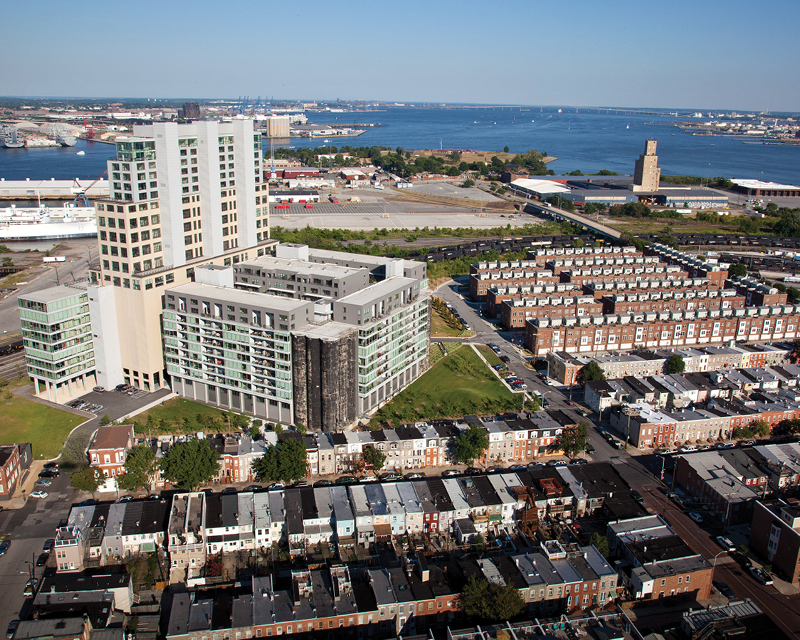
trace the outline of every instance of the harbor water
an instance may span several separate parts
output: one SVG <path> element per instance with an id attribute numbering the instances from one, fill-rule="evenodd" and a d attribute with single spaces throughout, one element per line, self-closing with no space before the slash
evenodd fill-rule
<path id="1" fill-rule="evenodd" d="M 559 158 L 548 167 L 559 174 L 577 170 L 589 175 L 602 169 L 632 175 L 635 161 L 642 152 L 646 138 L 658 140 L 659 164 L 664 175 L 691 175 L 705 177 L 749 178 L 800 185 L 800 145 L 770 144 L 730 137 L 693 135 L 673 125 L 677 118 L 666 111 L 641 115 L 564 107 L 561 114 L 556 107 L 439 109 L 421 108 L 389 108 L 377 111 L 348 113 L 308 113 L 309 121 L 319 124 L 347 125 L 377 123 L 382 126 L 365 127 L 365 133 L 357 137 L 291 139 L 288 146 L 299 147 L 380 145 L 408 150 L 448 148 L 499 151 L 506 146 L 514 153 L 534 149 Z M 76 146 L 35 149 L 0 149 L 0 178 L 41 180 L 50 178 L 92 180 L 105 172 L 107 159 L 114 154 L 114 146 L 104 143 L 79 140 Z M 269 146 L 265 139 L 264 156 L 269 156 Z"/>

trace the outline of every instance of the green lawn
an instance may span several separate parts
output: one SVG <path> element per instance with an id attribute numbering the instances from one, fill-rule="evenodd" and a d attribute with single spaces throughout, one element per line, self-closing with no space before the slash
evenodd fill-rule
<path id="1" fill-rule="evenodd" d="M 419 420 L 448 417 L 459 418 L 471 413 L 486 414 L 503 411 L 520 410 L 521 400 L 500 383 L 471 348 L 463 348 L 444 358 L 373 416 L 371 427 L 385 421 L 395 427 Z"/>
<path id="2" fill-rule="evenodd" d="M 223 410 L 182 398 L 174 398 L 133 417 L 130 421 L 136 423 L 136 435 L 149 432 L 146 426 L 151 415 L 156 425 L 151 431 L 152 435 L 159 433 L 174 433 L 204 431 L 208 429 L 209 423 L 199 424 L 197 420 L 198 415 L 202 416 L 204 420 L 215 420 L 215 430 L 228 431 L 226 422 L 223 417 Z M 184 417 L 189 420 L 188 428 L 184 422 Z"/>
<path id="3" fill-rule="evenodd" d="M 477 348 L 489 364 L 489 365 L 493 367 L 498 364 L 502 365 L 503 367 L 507 367 L 500 359 L 498 355 L 487 345 L 476 345 Z"/>
<path id="4" fill-rule="evenodd" d="M 8 385 L 0 403 L 0 443 L 5 444 L 27 442 L 31 442 L 33 455 L 37 459 L 51 459 L 58 456 L 69 432 L 84 421 L 82 417 L 24 398 L 13 396 L 7 400 L 10 389 L 30 384 L 28 377 Z"/>

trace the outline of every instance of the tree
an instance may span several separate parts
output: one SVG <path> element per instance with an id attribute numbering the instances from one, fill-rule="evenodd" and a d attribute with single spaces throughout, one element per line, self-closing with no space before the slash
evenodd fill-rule
<path id="1" fill-rule="evenodd" d="M 604 372 L 597 362 L 593 360 L 586 365 L 581 369 L 582 377 L 585 382 L 594 381 L 602 381 L 606 380 L 606 376 Z"/>
<path id="2" fill-rule="evenodd" d="M 488 448 L 489 444 L 489 439 L 487 431 L 482 425 L 471 424 L 468 429 L 457 436 L 454 443 L 456 459 L 460 462 L 471 466 L 475 460 L 481 457 Z"/>
<path id="3" fill-rule="evenodd" d="M 165 479 L 184 490 L 193 490 L 201 484 L 207 483 L 218 473 L 220 466 L 218 461 L 220 456 L 218 452 L 214 451 L 207 440 L 194 438 L 186 442 L 178 444 L 172 447 L 162 461 L 161 467 Z"/>
<path id="4" fill-rule="evenodd" d="M 101 419 L 100 423 L 103 427 L 104 426 L 111 424 L 113 421 L 108 414 L 105 414 Z"/>
<path id="5" fill-rule="evenodd" d="M 507 146 L 504 146 L 504 150 L 503 148 L 504 153 L 509 153 L 509 146 L 505 145 Z"/>
<path id="6" fill-rule="evenodd" d="M 685 362 L 683 358 L 678 354 L 673 354 L 667 361 L 665 367 L 665 372 L 668 374 L 680 374 L 684 373 L 685 369 Z"/>
<path id="7" fill-rule="evenodd" d="M 252 424 L 250 427 L 249 434 L 252 440 L 254 441 L 260 438 L 261 434 L 260 428 L 257 424 Z"/>
<path id="8" fill-rule="evenodd" d="M 588 442 L 589 434 L 589 426 L 587 422 L 581 421 L 576 427 L 566 428 L 563 431 L 559 442 L 559 446 L 568 457 L 573 457 L 584 451 Z"/>
<path id="9" fill-rule="evenodd" d="M 484 537 L 480 534 L 476 534 L 472 541 L 472 545 L 473 549 L 479 552 L 483 552 L 485 550 L 486 542 Z"/>
<path id="10" fill-rule="evenodd" d="M 752 425 L 752 430 L 754 434 L 763 437 L 771 435 L 771 427 L 769 423 L 764 420 L 759 420 Z"/>
<path id="11" fill-rule="evenodd" d="M 755 218 L 746 216 L 740 216 L 738 219 L 738 228 L 741 233 L 750 235 L 754 235 L 760 233 L 760 226 L 758 222 Z"/>
<path id="12" fill-rule="evenodd" d="M 105 476 L 102 470 L 97 467 L 86 466 L 72 473 L 70 486 L 78 490 L 83 491 L 90 492 L 94 495 L 98 488 L 105 483 Z"/>
<path id="13" fill-rule="evenodd" d="M 606 537 L 595 531 L 592 536 L 591 542 L 594 547 L 599 551 L 604 558 L 608 558 L 610 554 L 610 550 L 608 541 Z"/>
<path id="14" fill-rule="evenodd" d="M 276 446 L 268 448 L 263 457 L 253 463 L 253 468 L 260 481 L 281 481 L 288 482 L 304 478 L 307 474 L 307 457 L 305 445 L 301 439 L 292 438 L 279 442 Z"/>
<path id="15" fill-rule="evenodd" d="M 149 494 L 151 488 L 158 470 L 158 461 L 151 447 L 143 443 L 134 447 L 129 451 L 124 465 L 125 473 L 118 477 L 118 483 L 120 488 L 130 491 L 135 491 L 139 489 L 146 489 Z"/>
<path id="16" fill-rule="evenodd" d="M 13 266 L 13 259 L 9 257 L 4 257 L 2 260 L 2 266 L 4 267 L 8 267 Z"/>
<path id="17" fill-rule="evenodd" d="M 800 290 L 794 287 L 789 287 L 787 290 L 788 301 L 792 303 L 797 302 L 800 298 Z"/>
<path id="18" fill-rule="evenodd" d="M 741 263 L 735 263 L 730 266 L 728 270 L 729 277 L 743 277 L 747 275 L 747 269 L 745 264 Z"/>
<path id="19" fill-rule="evenodd" d="M 585 247 L 585 243 L 583 239 L 579 237 L 574 240 L 573 245 L 574 248 L 581 248 Z"/>
<path id="20" fill-rule="evenodd" d="M 363 454 L 364 463 L 372 468 L 373 472 L 377 474 L 382 468 L 385 462 L 386 456 L 384 452 L 373 446 L 364 447 Z"/>
<path id="21" fill-rule="evenodd" d="M 491 584 L 484 578 L 480 578 L 475 574 L 471 574 L 460 597 L 460 608 L 470 617 L 488 620 L 508 620 L 514 618 L 524 610 L 526 605 L 517 588 L 510 584 L 504 587 L 497 584 Z"/>
<path id="22" fill-rule="evenodd" d="M 85 431 L 77 430 L 67 440 L 61 453 L 61 466 L 68 468 L 85 467 L 88 463 L 86 453 L 91 436 L 91 434 Z"/>

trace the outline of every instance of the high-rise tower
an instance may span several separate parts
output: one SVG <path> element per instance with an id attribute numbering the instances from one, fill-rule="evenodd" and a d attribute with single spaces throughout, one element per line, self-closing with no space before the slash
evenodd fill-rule
<path id="1" fill-rule="evenodd" d="M 646 140 L 644 152 L 635 163 L 634 181 L 632 187 L 632 191 L 640 191 L 653 192 L 658 191 L 660 179 L 660 169 L 657 165 L 658 161 L 658 157 L 656 151 L 657 142 L 654 140 Z"/>

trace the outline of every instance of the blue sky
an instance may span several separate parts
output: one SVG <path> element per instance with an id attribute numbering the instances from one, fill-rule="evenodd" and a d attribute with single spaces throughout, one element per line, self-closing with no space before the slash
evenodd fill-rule
<path id="1" fill-rule="evenodd" d="M 800 20 L 800 1 L 678 0 L 667 3 L 620 0 L 597 0 L 477 2 L 448 0 L 364 3 L 297 1 L 292 2 L 179 0 L 94 1 L 32 0 L 2 3 L 3 37 L 0 42 L 0 93 L 4 95 L 191 98 L 271 95 L 278 99 L 362 99 L 505 104 L 722 108 L 747 110 L 800 111 L 800 40 L 795 33 Z"/>

